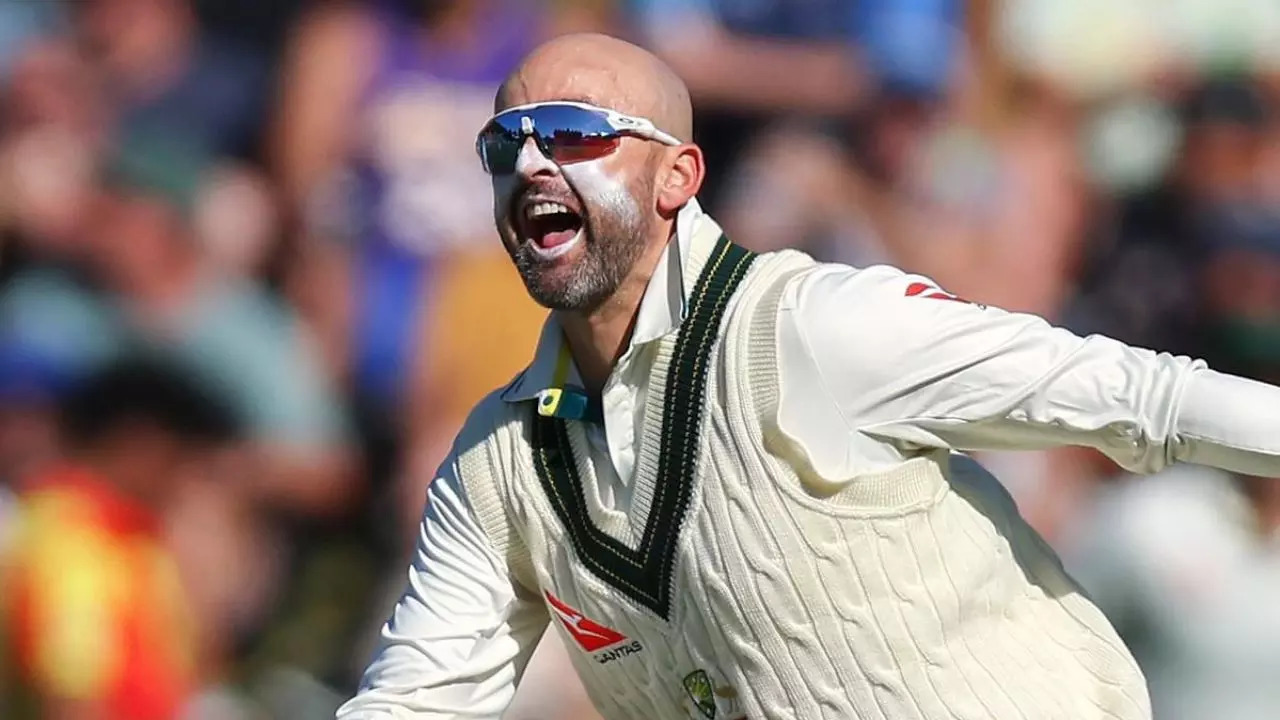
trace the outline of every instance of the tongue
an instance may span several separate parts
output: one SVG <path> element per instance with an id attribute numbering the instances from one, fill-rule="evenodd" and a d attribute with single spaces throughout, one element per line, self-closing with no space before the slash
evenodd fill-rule
<path id="1" fill-rule="evenodd" d="M 533 236 L 537 244 L 544 249 L 552 248 L 570 242 L 576 235 L 581 226 L 581 222 L 574 214 L 558 213 L 539 218 L 533 228 Z"/>
<path id="2" fill-rule="evenodd" d="M 567 230 L 550 231 L 542 234 L 536 239 L 537 244 L 542 248 L 547 249 L 555 247 L 571 241 L 577 233 L 577 229 L 569 229 Z"/>

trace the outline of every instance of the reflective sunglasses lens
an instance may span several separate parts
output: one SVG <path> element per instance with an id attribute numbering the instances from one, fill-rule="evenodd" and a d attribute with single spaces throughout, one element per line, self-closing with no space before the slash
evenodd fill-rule
<path id="1" fill-rule="evenodd" d="M 505 128 L 498 122 L 492 122 L 480 135 L 477 145 L 484 169 L 491 174 L 509 174 L 513 172 L 523 139 L 518 130 L 513 132 Z"/>
<path id="2" fill-rule="evenodd" d="M 544 154 L 559 163 L 569 163 L 597 158 L 616 150 L 620 137 L 602 113 L 572 106 L 548 105 L 496 117 L 480 135 L 478 147 L 485 169 L 492 174 L 505 174 L 514 172 L 516 160 L 525 141 L 522 125 L 525 116 L 532 121 L 537 144 Z"/>
<path id="3" fill-rule="evenodd" d="M 620 142 L 620 137 L 611 131 L 611 135 L 587 135 L 572 131 L 557 131 L 551 138 L 548 144 L 551 150 L 553 159 L 559 163 L 571 163 L 599 158 L 612 152 L 617 148 Z"/>
<path id="4" fill-rule="evenodd" d="M 533 109 L 531 116 L 543 147 L 557 163 L 569 163 L 597 158 L 614 151 L 619 143 L 619 134 L 609 123 L 605 115 L 600 112 L 572 106 L 549 105 Z"/>

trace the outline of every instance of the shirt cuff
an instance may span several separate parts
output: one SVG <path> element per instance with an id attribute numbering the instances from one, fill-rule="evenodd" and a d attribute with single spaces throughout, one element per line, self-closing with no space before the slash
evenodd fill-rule
<path id="1" fill-rule="evenodd" d="M 1176 458 L 1181 461 L 1216 467 L 1245 475 L 1280 478 L 1280 387 L 1206 369 L 1202 369 L 1193 373 L 1186 386 L 1176 418 L 1177 445 L 1174 450 Z"/>

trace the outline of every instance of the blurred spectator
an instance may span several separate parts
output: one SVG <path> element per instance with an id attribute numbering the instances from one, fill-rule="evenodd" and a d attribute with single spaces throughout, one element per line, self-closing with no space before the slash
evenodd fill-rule
<path id="1" fill-rule="evenodd" d="M 494 92 L 519 57 L 540 41 L 563 7 L 507 0 L 408 0 L 364 5 L 350 3 L 322 5 L 300 25 L 284 68 L 282 104 L 273 146 L 286 195 L 303 223 L 304 242 L 292 283 L 299 305 L 319 329 L 339 375 L 350 379 L 365 411 L 367 437 L 386 438 L 375 474 L 389 474 L 410 454 L 403 481 L 388 497 L 387 511 L 398 515 L 396 542 L 408 552 L 421 508 L 423 488 L 470 406 L 489 390 L 511 378 L 531 355 L 544 311 L 529 299 L 493 233 L 490 184 L 475 158 L 473 137 L 492 111 Z"/>
<path id="2" fill-rule="evenodd" d="M 249 423 L 254 438 L 270 467 L 259 490 L 262 498 L 311 512 L 333 512 L 349 497 L 352 458 L 342 406 L 316 366 L 306 340 L 292 315 L 247 278 L 226 271 L 193 234 L 192 218 L 212 166 L 211 158 L 164 135 L 131 138 L 116 154 L 105 174 L 106 191 L 95 217 L 94 265 L 104 286 L 118 297 L 118 306 L 130 326 L 159 341 L 169 343 L 230 401 Z"/>
<path id="3" fill-rule="evenodd" d="M 166 510 L 172 541 L 214 663 L 230 663 L 257 639 L 291 581 L 290 568 L 314 538 L 298 531 L 309 521 L 348 515 L 357 488 L 355 451 L 342 404 L 322 374 L 294 316 L 239 271 L 234 255 L 219 257 L 192 228 L 193 212 L 207 197 L 210 159 L 202 152 L 161 135 L 132 138 L 116 151 L 103 174 L 104 191 L 94 204 L 86 286 L 76 275 L 52 270 L 24 271 L 0 295 L 0 322 L 21 340 L 76 373 L 140 344 L 161 346 L 188 365 L 203 389 L 226 403 L 245 425 L 249 439 L 242 451 L 210 468 L 228 482 L 184 486 Z"/>
<path id="4" fill-rule="evenodd" d="M 1212 234 L 1208 242 L 1208 258 L 1205 267 L 1204 300 L 1207 317 L 1205 340 L 1207 353 L 1216 368 L 1273 383 L 1280 382 L 1280 206 L 1260 206 L 1225 207 L 1216 214 L 1205 218 L 1206 231 Z"/>
<path id="5" fill-rule="evenodd" d="M 315 309 L 339 367 L 350 373 L 358 389 L 380 407 L 397 409 L 395 399 L 406 387 L 416 343 L 429 316 L 435 260 L 448 250 L 499 251 L 493 235 L 489 184 L 474 156 L 474 134 L 491 112 L 495 89 L 519 57 L 540 41 L 543 14 L 538 5 L 507 0 L 408 0 L 364 5 L 323 5 L 299 27 L 283 78 L 284 97 L 273 145 L 287 197 L 305 220 L 310 238 L 350 243 L 348 247 L 308 245 L 303 261 L 320 262 L 328 255 L 337 268 L 313 278 L 304 292 L 324 294 L 302 307 Z"/>
<path id="6" fill-rule="evenodd" d="M 1210 351 L 1206 344 L 1202 269 L 1212 245 L 1243 232 L 1257 233 L 1236 222 L 1244 216 L 1266 217 L 1260 178 L 1272 112 L 1264 95 L 1246 78 L 1213 79 L 1191 89 L 1181 104 L 1182 142 L 1165 179 L 1152 188 L 1115 199 L 1115 221 L 1098 225 L 1080 292 L 1069 318 L 1076 331 L 1103 333 L 1136 345 L 1201 356 Z"/>
<path id="7" fill-rule="evenodd" d="M 217 37 L 238 47 L 247 49 L 255 55 L 261 57 L 273 70 L 284 45 L 285 39 L 292 26 L 305 9 L 314 4 L 313 0 L 273 0 L 267 3 L 256 0 L 190 0 L 202 31 Z"/>
<path id="8" fill-rule="evenodd" d="M 709 176 L 701 194 L 708 206 L 719 206 L 723 180 L 738 155 L 745 151 L 756 135 L 777 120 L 792 117 L 845 118 L 866 105 L 871 96 L 883 91 L 930 92 L 946 84 L 953 73 L 959 43 L 960 3 L 950 0 L 885 0 L 880 2 L 753 0 L 627 0 L 643 39 L 686 80 L 698 109 L 695 137 L 706 153 Z"/>
<path id="9" fill-rule="evenodd" d="M 242 163 L 223 162 L 210 169 L 192 211 L 192 223 L 195 240 L 207 254 L 212 268 L 219 274 L 233 277 L 258 278 L 267 276 L 275 242 L 281 229 L 278 208 L 274 202 L 274 189 L 263 174 L 253 166 Z"/>
<path id="10" fill-rule="evenodd" d="M 26 0 L 0 0 L 0 85 L 6 81 L 12 68 L 12 63 L 27 50 L 28 43 L 44 35 L 60 25 L 64 17 L 65 8 L 60 3 L 33 3 Z"/>
<path id="11" fill-rule="evenodd" d="M 1259 72 L 1274 72 L 1280 65 L 1280 7 L 1271 0 L 1182 0 L 1173 4 L 1156 0 L 1132 0 L 1121 4 L 1107 0 L 1004 0 L 999 26 L 1002 46 L 1011 63 L 1021 72 L 1050 79 L 1078 97 L 1092 99 L 1130 91 L 1163 77 L 1211 72 L 1238 71 L 1245 68 Z"/>
<path id="12" fill-rule="evenodd" d="M 1280 704 L 1280 685 L 1274 681 L 1280 665 L 1280 616 L 1275 609 L 1280 596 L 1280 479 L 1233 477 L 1212 469 L 1188 466 L 1175 468 L 1148 478 L 1126 477 L 1102 490 L 1093 511 L 1063 544 L 1066 566 L 1116 626 L 1144 670 L 1150 688 L 1155 716 L 1163 720 L 1258 720 L 1275 717 Z"/>
<path id="13" fill-rule="evenodd" d="M 18 479 L 36 474 L 57 456 L 59 451 L 56 404 L 61 394 L 76 378 L 52 358 L 42 357 L 33 349 L 13 340 L 0 341 L 0 486 L 14 485 Z"/>
<path id="14" fill-rule="evenodd" d="M 532 302 L 506 253 L 499 250 L 470 253 L 451 253 L 442 257 L 432 293 L 431 317 L 418 342 L 408 398 L 406 437 L 410 444 L 397 497 L 402 515 L 401 534 L 407 551 L 416 537 L 426 484 L 431 480 L 468 413 L 476 403 L 495 388 L 508 382 L 529 363 L 547 311 Z"/>
<path id="15" fill-rule="evenodd" d="M 91 69 L 73 44 L 57 37 L 31 41 L 16 59 L 9 83 L 0 93 L 0 276 L 7 276 L 29 263 L 75 261 L 83 250 L 84 228 L 93 194 L 94 168 L 106 141 L 104 106 Z"/>
<path id="16" fill-rule="evenodd" d="M 173 559 L 164 547 L 161 517 L 168 498 L 185 482 L 199 482 L 207 454 L 234 441 L 237 431 L 233 416 L 200 390 L 199 386 L 175 367 L 147 358 L 129 358 L 103 369 L 72 389 L 59 414 L 67 452 L 57 466 L 23 479 L 20 492 L 19 528 L 2 565 L 5 591 L 0 621 L 15 682 L 7 684 L 5 717 L 165 720 L 176 718 L 199 684 L 202 671 L 196 629 Z"/>
<path id="17" fill-rule="evenodd" d="M 799 124 L 768 134 L 746 153 L 728 188 L 723 216 L 732 235 L 752 248 L 802 247 L 821 259 L 863 266 L 886 262 L 931 277 L 953 292 L 972 300 L 1056 319 L 1072 291 L 1083 246 L 1087 200 L 1080 163 L 1071 140 L 1077 128 L 1077 112 L 1053 87 L 1029 85 L 1018 95 L 1012 119 L 998 124 L 984 121 L 968 101 L 975 85 L 971 80 L 932 92 L 900 90 L 884 93 L 841 140 L 826 138 Z"/>
<path id="18" fill-rule="evenodd" d="M 74 5 L 74 26 L 115 108 L 118 135 L 162 133 L 219 155 L 245 155 L 255 150 L 269 86 L 268 69 L 253 48 L 199 29 L 190 0 L 86 0 Z"/>

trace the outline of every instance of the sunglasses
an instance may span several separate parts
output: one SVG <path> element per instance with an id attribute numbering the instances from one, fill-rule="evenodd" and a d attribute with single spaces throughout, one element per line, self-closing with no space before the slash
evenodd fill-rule
<path id="1" fill-rule="evenodd" d="M 501 112 L 488 121 L 477 137 L 476 150 L 487 173 L 494 175 L 512 174 L 515 170 L 516 161 L 527 138 L 532 137 L 543 156 L 557 163 L 564 164 L 599 158 L 616 150 L 623 135 L 629 135 L 673 146 L 682 145 L 681 141 L 656 127 L 650 120 L 583 103 L 564 101 L 554 101 L 517 106 Z"/>

